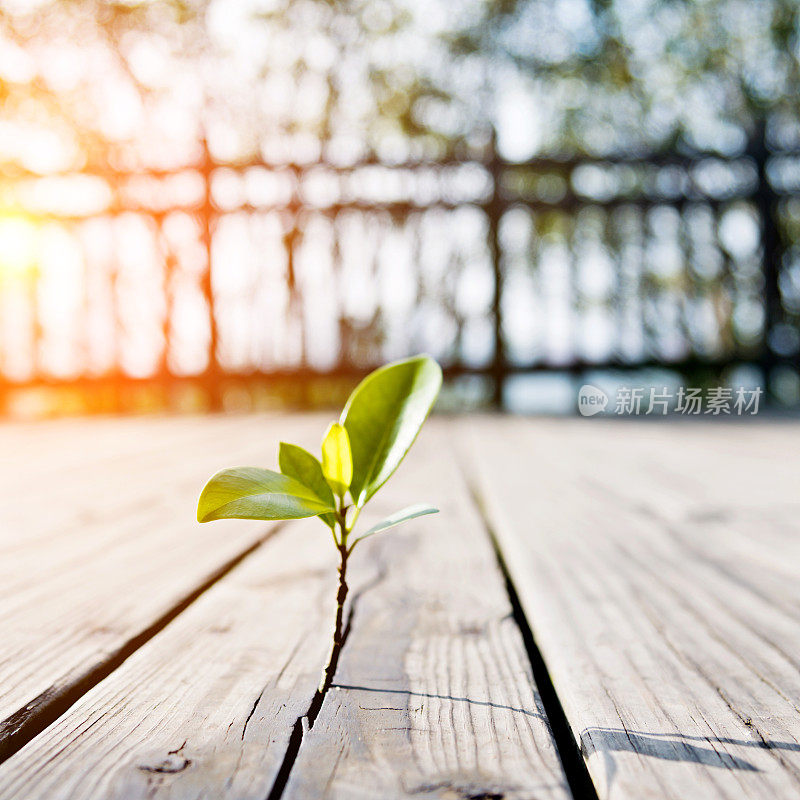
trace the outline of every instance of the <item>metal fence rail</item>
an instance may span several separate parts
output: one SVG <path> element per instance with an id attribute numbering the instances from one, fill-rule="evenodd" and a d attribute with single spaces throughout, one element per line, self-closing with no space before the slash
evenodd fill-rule
<path id="1" fill-rule="evenodd" d="M 59 389 L 95 409 L 130 408 L 131 397 L 146 390 L 153 404 L 171 403 L 174 392 L 185 392 L 197 407 L 221 407 L 227 394 L 282 386 L 298 400 L 294 387 L 361 373 L 390 358 L 423 349 L 438 357 L 453 380 L 472 380 L 480 397 L 502 405 L 504 385 L 511 376 L 533 372 L 668 367 L 681 374 L 715 375 L 739 363 L 756 365 L 769 384 L 779 370 L 797 377 L 800 349 L 800 155 L 768 151 L 761 136 L 743 155 L 733 158 L 699 154 L 607 159 L 539 159 L 513 164 L 490 152 L 486 157 L 392 164 L 369 160 L 345 166 L 327 164 L 215 163 L 205 147 L 202 161 L 174 170 L 87 169 L 68 175 L 38 176 L 7 165 L 0 173 L 5 211 L 0 219 L 0 398 L 8 408 L 20 391 Z"/>

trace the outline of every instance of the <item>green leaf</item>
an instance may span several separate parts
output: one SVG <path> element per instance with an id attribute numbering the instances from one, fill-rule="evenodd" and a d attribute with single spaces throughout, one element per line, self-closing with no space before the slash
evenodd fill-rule
<path id="1" fill-rule="evenodd" d="M 332 504 L 318 497 L 311 489 L 294 479 L 273 471 L 254 467 L 239 467 L 220 471 L 211 478 L 203 489 L 198 502 L 197 518 L 200 523 L 225 518 L 237 518 L 267 520 L 294 519 L 314 516 L 335 510 Z"/>
<path id="2" fill-rule="evenodd" d="M 438 395 L 442 380 L 441 370 L 436 361 L 427 356 L 418 356 L 377 369 L 363 380 L 351 395 L 342 413 L 341 420 L 349 435 L 353 461 L 353 475 L 349 490 L 356 505 L 361 508 L 395 471 L 414 441 Z"/>
<path id="3" fill-rule="evenodd" d="M 417 504 L 407 507 L 387 517 L 372 527 L 355 541 L 359 541 L 372 535 L 389 529 L 408 520 L 429 514 L 438 513 L 438 509 L 425 504 Z"/>
<path id="4" fill-rule="evenodd" d="M 340 423 L 331 423 L 322 442 L 322 469 L 324 476 L 334 493 L 342 498 L 350 485 L 353 474 L 353 465 L 350 442 L 346 429 Z"/>
<path id="5" fill-rule="evenodd" d="M 285 475 L 298 481 L 309 488 L 321 499 L 332 506 L 335 506 L 334 496 L 323 474 L 322 467 L 318 459 L 302 447 L 292 444 L 281 442 L 279 448 L 279 464 L 281 472 Z M 335 526 L 335 516 L 331 514 L 321 514 L 320 517 L 332 530 Z"/>

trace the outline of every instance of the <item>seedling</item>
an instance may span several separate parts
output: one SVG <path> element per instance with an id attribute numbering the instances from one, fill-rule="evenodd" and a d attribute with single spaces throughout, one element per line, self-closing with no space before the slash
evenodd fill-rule
<path id="1" fill-rule="evenodd" d="M 279 472 L 256 467 L 241 467 L 221 470 L 208 481 L 199 498 L 197 516 L 199 523 L 228 518 L 284 520 L 318 516 L 329 529 L 339 555 L 337 603 L 333 643 L 320 690 L 324 692 L 332 682 L 344 636 L 344 608 L 348 590 L 346 579 L 348 559 L 360 542 L 410 519 L 437 512 L 433 507 L 423 504 L 409 506 L 391 515 L 358 536 L 353 531 L 362 509 L 396 470 L 413 443 L 439 394 L 442 378 L 440 366 L 428 356 L 418 356 L 387 365 L 368 375 L 351 394 L 338 421 L 330 425 L 322 441 L 321 460 L 299 446 L 281 442 L 279 448 Z"/>

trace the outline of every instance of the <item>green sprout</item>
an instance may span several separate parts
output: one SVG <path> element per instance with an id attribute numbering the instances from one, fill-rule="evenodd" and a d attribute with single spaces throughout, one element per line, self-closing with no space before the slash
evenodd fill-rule
<path id="1" fill-rule="evenodd" d="M 285 520 L 317 516 L 329 527 L 339 555 L 337 605 L 333 644 L 320 691 L 326 690 L 332 682 L 344 638 L 343 616 L 348 590 L 346 579 L 348 559 L 359 542 L 410 519 L 437 512 L 433 507 L 423 504 L 409 506 L 391 515 L 358 536 L 354 536 L 353 531 L 362 509 L 395 471 L 414 442 L 438 395 L 442 380 L 441 368 L 432 358 L 422 355 L 384 366 L 368 375 L 351 394 L 338 421 L 330 425 L 322 441 L 321 461 L 300 446 L 281 442 L 278 457 L 280 472 L 256 467 L 237 467 L 219 471 L 206 484 L 198 500 L 197 518 L 200 523 L 227 518 L 267 520 Z"/>

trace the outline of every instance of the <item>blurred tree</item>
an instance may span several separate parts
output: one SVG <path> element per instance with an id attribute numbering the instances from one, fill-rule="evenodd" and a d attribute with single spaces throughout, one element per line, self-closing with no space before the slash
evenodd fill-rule
<path id="1" fill-rule="evenodd" d="M 155 140 L 168 139 L 168 129 L 187 125 L 173 112 L 176 94 L 175 63 L 195 57 L 202 46 L 202 15 L 206 0 L 153 0 L 149 2 L 89 0 L 6 0 L 0 6 L 0 99 L 3 109 L 3 134 L 0 138 L 0 159 L 43 171 L 95 163 L 135 159 Z"/>
<path id="2" fill-rule="evenodd" d="M 769 118 L 773 138 L 783 144 L 800 142 L 798 7 L 797 0 L 635 0 L 479 0 L 468 23 L 444 34 L 451 50 L 460 61 L 488 61 L 494 66 L 484 74 L 485 89 L 494 99 L 493 114 L 500 125 L 524 127 L 523 113 L 528 115 L 528 136 L 511 136 L 510 149 L 521 151 L 627 152 L 684 145 L 727 152 L 740 150 L 761 120 Z"/>
<path id="3" fill-rule="evenodd" d="M 445 30 L 448 17 L 445 5 L 426 10 L 402 0 L 33 0 L 4 0 L 0 5 L 0 92 L 8 134 L 0 144 L 0 158 L 45 171 L 85 163 L 129 162 L 184 163 L 205 132 L 217 158 L 232 160 L 260 155 L 274 161 L 317 159 L 323 146 L 330 157 L 347 159 L 373 152 L 391 158 L 442 156 L 470 133 L 463 123 L 473 119 L 459 110 L 460 96 L 444 77 L 448 53 L 435 34 Z"/>
<path id="4" fill-rule="evenodd" d="M 436 15 L 446 19 L 446 6 L 423 7 L 403 0 L 277 0 L 267 3 L 212 3 L 208 15 L 208 32 L 221 59 L 219 69 L 230 74 L 217 86 L 209 126 L 219 131 L 209 137 L 221 148 L 223 140 L 243 152 L 261 150 L 268 160 L 317 158 L 323 148 L 327 157 L 346 160 L 372 153 L 391 159 L 442 156 L 468 134 L 452 109 L 460 100 L 433 67 L 450 58 L 441 40 L 431 33 L 431 22 Z"/>
<path id="5" fill-rule="evenodd" d="M 759 121 L 769 117 L 773 138 L 783 144 L 800 143 L 798 10 L 797 0 L 625 0 L 464 0 L 456 4 L 408 0 L 7 0 L 0 5 L 0 88 L 6 127 L 25 134 L 14 139 L 44 165 L 113 159 L 185 161 L 204 130 L 219 158 L 237 159 L 262 154 L 269 160 L 317 158 L 323 146 L 328 157 L 349 159 L 372 151 L 389 158 L 441 156 L 463 145 L 483 142 L 489 124 L 498 128 L 502 146 L 511 156 L 556 151 L 599 153 L 645 151 L 682 145 L 733 152 L 741 149 Z M 11 138 L 5 135 L 0 144 L 8 159 Z"/>

